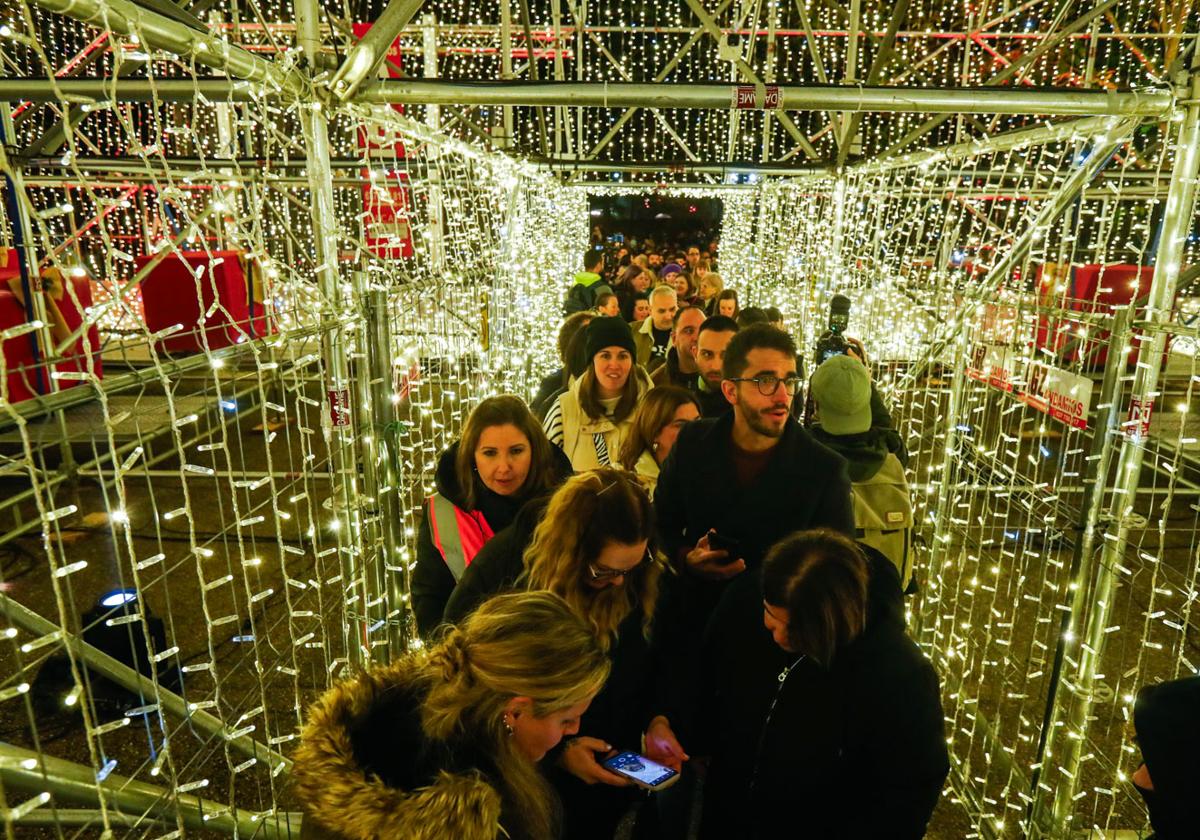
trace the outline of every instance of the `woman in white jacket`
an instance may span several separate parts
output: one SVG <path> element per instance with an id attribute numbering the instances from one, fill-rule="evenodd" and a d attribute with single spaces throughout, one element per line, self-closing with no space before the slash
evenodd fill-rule
<path id="1" fill-rule="evenodd" d="M 591 363 L 583 375 L 573 382 L 568 390 L 559 396 L 546 415 L 544 427 L 550 442 L 560 447 L 567 456 L 576 472 L 615 464 L 635 410 L 642 397 L 653 387 L 648 375 L 635 361 L 636 348 L 629 325 L 621 318 L 597 317 L 587 326 L 586 351 Z"/>

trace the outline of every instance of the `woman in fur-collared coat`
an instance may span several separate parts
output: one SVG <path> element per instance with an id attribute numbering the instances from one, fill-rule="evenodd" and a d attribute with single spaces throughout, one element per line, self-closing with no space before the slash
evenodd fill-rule
<path id="1" fill-rule="evenodd" d="M 296 755 L 292 781 L 305 811 L 301 837 L 334 840 L 441 840 L 493 840 L 500 837 L 527 840 L 552 840 L 560 835 L 558 802 L 535 764 L 565 736 L 578 732 L 579 719 L 608 676 L 610 662 L 593 635 L 560 598 L 544 591 L 500 596 L 487 602 L 431 652 L 414 654 L 333 687 L 311 709 Z"/>

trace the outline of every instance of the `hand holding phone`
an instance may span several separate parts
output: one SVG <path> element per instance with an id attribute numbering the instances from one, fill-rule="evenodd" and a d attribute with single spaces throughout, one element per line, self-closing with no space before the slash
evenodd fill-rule
<path id="1" fill-rule="evenodd" d="M 597 753 L 608 754 L 613 753 L 612 746 L 599 739 L 583 736 L 573 738 L 568 742 L 559 759 L 561 766 L 572 775 L 589 785 L 605 784 L 617 787 L 629 786 L 634 783 L 627 778 L 606 768 L 597 758 Z"/>
<path id="2" fill-rule="evenodd" d="M 711 539 L 718 534 L 711 530 L 699 539 L 695 547 L 688 552 L 685 559 L 687 569 L 698 576 L 712 580 L 723 580 L 731 578 L 745 570 L 745 563 L 732 552 L 716 548 Z M 736 548 L 736 542 L 730 541 L 732 545 Z"/>
<path id="3" fill-rule="evenodd" d="M 674 783 L 679 777 L 678 772 L 637 753 L 630 751 L 623 751 L 603 761 L 603 767 L 630 780 L 633 784 L 648 790 L 662 790 Z"/>

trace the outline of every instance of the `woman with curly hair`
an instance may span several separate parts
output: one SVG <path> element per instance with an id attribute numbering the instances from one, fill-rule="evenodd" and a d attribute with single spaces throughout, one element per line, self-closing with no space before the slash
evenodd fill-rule
<path id="1" fill-rule="evenodd" d="M 306 812 L 301 831 L 304 838 L 355 840 L 402 837 L 408 840 L 495 840 L 500 837 L 545 840 L 561 837 L 561 818 L 553 795 L 536 764 L 566 736 L 578 731 L 580 718 L 609 675 L 609 662 L 594 634 L 560 598 L 548 592 L 525 592 L 493 598 L 431 650 L 412 653 L 395 663 L 370 670 L 329 690 L 310 710 L 295 757 L 293 784 Z"/>
<path id="2" fill-rule="evenodd" d="M 614 749 L 638 749 L 644 733 L 646 756 L 677 769 L 686 758 L 665 716 L 655 714 L 655 673 L 649 642 L 664 567 L 655 548 L 655 515 L 648 494 L 632 473 L 603 467 L 569 478 L 550 498 L 543 511 L 528 505 L 512 526 L 483 548 L 449 600 L 444 620 L 458 622 L 490 594 L 508 589 L 546 589 L 563 598 L 575 613 L 591 627 L 600 645 L 610 652 L 614 672 L 581 722 L 581 736 L 564 745 L 548 774 L 563 799 L 567 836 L 574 838 L 611 838 L 621 817 L 636 801 L 625 779 L 603 768 L 602 759 Z"/>

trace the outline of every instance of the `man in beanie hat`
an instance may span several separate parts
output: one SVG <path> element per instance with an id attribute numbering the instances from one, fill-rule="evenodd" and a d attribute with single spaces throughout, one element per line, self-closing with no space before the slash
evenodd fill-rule
<path id="1" fill-rule="evenodd" d="M 895 448 L 901 441 L 892 428 L 873 425 L 873 388 L 867 368 L 857 359 L 848 355 L 835 355 L 821 364 L 812 377 L 810 389 L 817 414 L 817 423 L 812 430 L 814 437 L 847 460 L 851 479 L 857 540 L 878 549 L 897 566 L 903 587 L 909 587 L 912 571 L 911 541 L 913 522 L 912 507 L 903 465 Z"/>
<path id="2" fill-rule="evenodd" d="M 549 410 L 543 424 L 550 442 L 563 450 L 577 472 L 613 464 L 633 419 L 634 410 L 646 392 L 653 386 L 647 373 L 635 360 L 637 349 L 630 326 L 620 317 L 597 317 L 590 322 L 584 333 L 588 367 L 554 403 Z"/>

